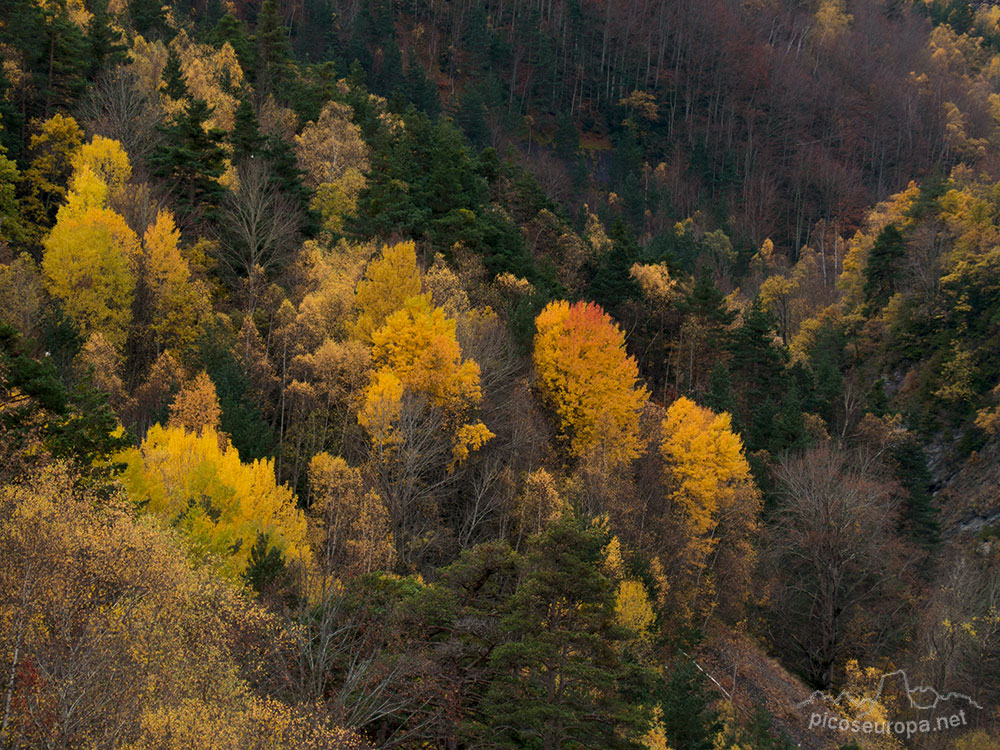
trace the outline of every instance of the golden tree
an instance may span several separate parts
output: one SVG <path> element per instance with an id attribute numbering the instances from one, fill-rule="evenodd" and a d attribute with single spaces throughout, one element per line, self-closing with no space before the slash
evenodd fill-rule
<path id="1" fill-rule="evenodd" d="M 415 246 L 413 242 L 402 242 L 384 248 L 379 257 L 370 263 L 356 289 L 356 302 L 358 310 L 358 317 L 355 327 L 355 335 L 362 340 L 370 341 L 375 331 L 382 327 L 389 315 L 403 307 L 407 300 L 421 293 L 421 276 L 417 267 Z"/>
<path id="2" fill-rule="evenodd" d="M 139 239 L 119 214 L 105 208 L 90 207 L 78 215 L 61 212 L 58 221 L 44 242 L 45 252 L 42 264 L 48 289 L 61 303 L 66 313 L 76 324 L 84 335 L 99 331 L 116 346 L 122 346 L 126 339 L 132 314 L 131 306 L 136 282 L 134 262 L 139 249 Z"/>
<path id="3" fill-rule="evenodd" d="M 670 405 L 663 423 L 663 436 L 660 448 L 665 467 L 665 481 L 670 501 L 682 531 L 682 561 L 688 589 L 684 597 L 686 604 L 693 605 L 695 599 L 707 599 L 707 607 L 713 606 L 715 583 L 723 578 L 720 572 L 727 572 L 723 585 L 736 588 L 730 597 L 737 606 L 747 594 L 745 589 L 754 557 L 749 541 L 757 531 L 760 495 L 753 481 L 740 437 L 732 431 L 730 414 L 717 414 L 682 396 Z"/>
<path id="4" fill-rule="evenodd" d="M 639 451 L 639 417 L 649 393 L 639 382 L 637 363 L 625 350 L 624 334 L 606 313 L 594 303 L 557 301 L 548 304 L 537 317 L 533 357 L 542 398 L 558 417 L 560 433 L 568 442 L 571 455 L 579 458 L 597 449 L 596 458 L 609 468 L 621 465 L 635 458 Z"/>
<path id="5" fill-rule="evenodd" d="M 290 561 L 309 560 L 305 519 L 290 489 L 276 482 L 272 460 L 264 460 L 242 463 L 236 449 L 229 445 L 222 447 L 214 429 L 206 426 L 199 434 L 177 427 L 153 425 L 140 447 L 123 453 L 119 458 L 126 466 L 121 480 L 134 504 L 184 532 L 195 557 L 216 559 L 223 573 L 234 578 L 246 569 L 251 549 L 261 534 Z"/>

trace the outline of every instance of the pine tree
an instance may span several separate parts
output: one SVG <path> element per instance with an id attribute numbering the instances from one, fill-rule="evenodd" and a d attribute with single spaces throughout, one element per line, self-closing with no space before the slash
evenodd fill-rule
<path id="1" fill-rule="evenodd" d="M 232 147 L 232 162 L 237 165 L 249 158 L 259 158 L 264 155 L 267 138 L 260 132 L 258 119 L 253 104 L 249 98 L 242 98 L 235 112 L 233 129 L 229 135 L 229 142 Z"/>
<path id="2" fill-rule="evenodd" d="M 108 0 L 94 0 L 88 5 L 93 14 L 87 29 L 87 37 L 90 61 L 88 76 L 92 81 L 102 69 L 123 64 L 128 61 L 127 48 L 123 41 L 120 30 L 112 26 L 112 18 L 108 11 Z"/>
<path id="3" fill-rule="evenodd" d="M 509 604 L 509 613 L 500 625 L 509 640 L 494 650 L 489 661 L 498 674 L 482 703 L 491 745 L 498 747 L 557 748 L 562 747 L 639 749 L 649 710 L 641 706 L 636 696 L 653 682 L 651 673 L 637 665 L 625 663 L 614 644 L 628 635 L 615 621 L 613 583 L 601 573 L 607 536 L 576 518 L 568 518 L 555 523 L 531 541 L 523 578 Z"/>
<path id="4" fill-rule="evenodd" d="M 671 747 L 682 748 L 686 750 L 714 750 L 716 738 L 722 730 L 722 724 L 717 713 L 710 708 L 715 698 L 708 686 L 707 679 L 694 662 L 685 659 L 674 666 L 661 694 L 662 716 L 661 720 Z"/>
<path id="5" fill-rule="evenodd" d="M 253 71 L 253 78 L 258 95 L 263 96 L 271 94 L 280 99 L 287 99 L 286 85 L 290 80 L 292 65 L 290 44 L 288 38 L 288 29 L 282 24 L 276 0 L 264 0 L 258 17 L 254 41 L 256 52 Z"/>
<path id="6" fill-rule="evenodd" d="M 909 436 L 893 448 L 892 459 L 896 466 L 896 476 L 907 492 L 904 508 L 904 531 L 911 540 L 932 552 L 941 543 L 939 513 L 930 493 L 931 478 L 923 451 L 916 440 Z"/>
<path id="7" fill-rule="evenodd" d="M 166 95 L 175 100 L 187 99 L 189 93 L 181 65 L 181 60 L 175 48 L 169 48 L 166 61 L 161 76 L 163 83 L 163 90 Z"/>
<path id="8" fill-rule="evenodd" d="M 168 125 L 160 128 L 166 141 L 157 147 L 150 160 L 155 175 L 165 180 L 177 199 L 178 216 L 190 221 L 213 220 L 217 217 L 217 207 L 226 190 L 217 180 L 223 173 L 225 153 L 220 144 L 224 135 L 223 131 L 213 128 L 205 129 L 204 124 L 211 114 L 211 110 L 202 99 L 194 99 L 189 102 L 181 113 Z"/>
<path id="9" fill-rule="evenodd" d="M 896 290 L 896 282 L 899 272 L 899 264 L 906 254 L 905 240 L 899 229 L 893 224 L 889 224 L 879 234 L 869 253 L 865 273 L 864 293 L 866 300 L 866 311 L 870 315 L 882 309 Z"/>
<path id="10" fill-rule="evenodd" d="M 164 10 L 164 4 L 159 0 L 129 0 L 129 14 L 134 30 L 149 40 L 158 40 L 169 41 L 173 34 L 166 17 Z"/>

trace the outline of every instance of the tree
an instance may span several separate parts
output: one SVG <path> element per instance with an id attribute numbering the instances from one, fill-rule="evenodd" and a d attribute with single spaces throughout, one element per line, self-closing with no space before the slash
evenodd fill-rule
<path id="1" fill-rule="evenodd" d="M 132 175 L 132 167 L 128 156 L 120 142 L 95 134 L 88 143 L 82 145 L 73 154 L 71 161 L 74 176 L 87 168 L 107 186 L 109 201 L 121 194 Z"/>
<path id="2" fill-rule="evenodd" d="M 561 435 L 568 441 L 570 453 L 578 458 L 597 447 L 600 460 L 606 467 L 618 467 L 637 457 L 639 449 L 639 415 L 648 397 L 647 389 L 638 383 L 638 368 L 634 359 L 626 354 L 624 334 L 601 308 L 591 303 L 558 301 L 548 304 L 537 317 L 533 359 L 543 399 L 557 415 Z"/>
<path id="3" fill-rule="evenodd" d="M 92 207 L 75 216 L 64 209 L 44 243 L 45 249 L 42 265 L 49 291 L 60 300 L 66 313 L 85 336 L 98 330 L 119 348 L 124 345 L 132 318 L 132 302 L 136 283 L 135 264 L 139 251 L 139 239 L 120 215 L 106 208 Z"/>
<path id="4" fill-rule="evenodd" d="M 254 80 L 255 86 L 260 95 L 275 94 L 287 96 L 287 85 L 293 70 L 290 44 L 288 40 L 288 30 L 281 21 L 277 0 L 264 0 L 261 6 L 254 37 L 256 52 L 254 63 Z"/>
<path id="5" fill-rule="evenodd" d="M 176 198 L 179 216 L 186 222 L 209 221 L 218 218 L 217 208 L 226 192 L 218 180 L 222 175 L 225 153 L 220 145 L 224 132 L 215 128 L 206 128 L 205 124 L 212 111 L 203 99 L 190 100 L 169 125 L 160 128 L 165 141 L 154 149 L 150 162 L 154 174 L 163 179 Z"/>
<path id="6" fill-rule="evenodd" d="M 0 486 L 0 621 L 0 660 L 5 678 L 0 683 L 0 744 L 24 747 L 87 745 L 96 737 L 121 748 L 226 748 L 308 750 L 367 750 L 363 741 L 309 708 L 290 706 L 258 693 L 253 676 L 267 670 L 270 648 L 288 635 L 279 620 L 204 567 L 194 567 L 177 551 L 172 533 L 137 518 L 118 497 L 111 503 L 94 493 L 81 491 L 67 467 L 57 463 L 17 483 Z"/>
<path id="7" fill-rule="evenodd" d="M 785 460 L 778 471 L 783 494 L 768 536 L 766 566 L 772 581 L 771 625 L 772 641 L 781 645 L 787 659 L 804 673 L 811 684 L 828 689 L 848 653 L 877 649 L 879 638 L 888 638 L 901 623 L 897 622 L 899 597 L 903 596 L 915 557 L 897 536 L 899 498 L 896 490 L 877 463 L 861 454 L 852 455 L 826 442 L 800 456 Z"/>
<path id="8" fill-rule="evenodd" d="M 687 584 L 681 587 L 681 603 L 693 613 L 700 609 L 710 613 L 716 602 L 726 602 L 730 613 L 738 613 L 749 592 L 749 581 L 755 558 L 751 542 L 756 534 L 760 507 L 760 494 L 753 482 L 739 436 L 732 432 L 729 413 L 717 414 L 682 396 L 668 408 L 660 451 L 664 464 L 664 479 L 671 505 L 682 530 L 682 575 Z"/>
<path id="9" fill-rule="evenodd" d="M 118 469 L 110 459 L 130 442 L 119 428 L 118 421 L 109 408 L 105 396 L 93 390 L 85 380 L 71 389 L 64 384 L 51 358 L 36 359 L 31 356 L 20 334 L 0 320 L 0 400 L 4 405 L 0 419 L 0 478 L 7 481 L 54 458 L 69 462 L 79 474 L 80 483 L 104 491 L 106 481 Z"/>
<path id="10" fill-rule="evenodd" d="M 524 574 L 501 625 L 508 640 L 493 650 L 489 661 L 498 674 L 483 701 L 482 711 L 485 719 L 481 730 L 493 746 L 555 750 L 562 747 L 601 748 L 640 748 L 648 711 L 637 704 L 637 694 L 650 682 L 650 674 L 635 665 L 625 663 L 614 646 L 630 634 L 615 623 L 615 587 L 601 571 L 607 539 L 599 529 L 587 528 L 582 520 L 571 517 L 558 522 L 532 540 L 524 566 Z"/>
<path id="11" fill-rule="evenodd" d="M 214 384 L 206 373 L 202 372 L 180 390 L 169 406 L 170 417 L 168 427 L 180 428 L 199 435 L 208 430 L 218 433 L 221 412 Z"/>
<path id="12" fill-rule="evenodd" d="M 190 266 L 180 249 L 180 234 L 168 209 L 160 209 L 155 220 L 147 229 L 143 237 L 142 258 L 143 279 L 151 298 L 151 328 L 160 346 L 181 349 L 191 345 L 197 337 L 199 324 L 208 312 L 208 290 L 202 280 L 191 278 Z"/>
<path id="13" fill-rule="evenodd" d="M 286 264 L 293 250 L 297 247 L 303 218 L 297 206 L 274 185 L 270 168 L 264 159 L 251 159 L 241 163 L 237 170 L 239 184 L 236 190 L 225 192 L 219 213 L 220 237 L 223 251 L 221 258 L 234 276 L 249 278 L 259 269 L 266 273 L 277 270 Z"/>
<path id="14" fill-rule="evenodd" d="M 432 306 L 425 296 L 410 297 L 401 309 L 388 316 L 384 325 L 373 334 L 372 361 L 376 377 L 394 377 L 406 392 L 426 394 L 435 406 L 458 413 L 481 399 L 479 364 L 472 360 L 462 360 L 461 350 L 456 337 L 456 322 L 445 316 L 443 310 Z"/>
<path id="15" fill-rule="evenodd" d="M 307 563 L 309 559 L 305 519 L 289 489 L 276 483 L 272 461 L 259 460 L 244 464 L 231 444 L 222 446 L 214 429 L 204 426 L 200 434 L 182 428 L 153 425 L 140 447 L 123 452 L 119 459 L 126 464 L 121 481 L 134 505 L 183 531 L 192 554 L 201 560 L 215 555 L 222 572 L 235 579 L 247 566 L 251 549 L 260 534 L 264 534 L 289 563 Z M 198 421 L 204 423 L 204 415 L 196 415 Z"/>
<path id="16" fill-rule="evenodd" d="M 864 272 L 864 293 L 870 315 L 882 309 L 896 290 L 896 280 L 901 269 L 900 264 L 906 256 L 905 242 L 902 234 L 895 224 L 888 224 L 878 235 L 873 246 L 869 252 Z"/>
<path id="17" fill-rule="evenodd" d="M 358 309 L 358 316 L 354 331 L 356 336 L 363 341 L 370 341 L 375 331 L 382 327 L 389 315 L 402 308 L 407 300 L 420 294 L 422 285 L 420 272 L 417 267 L 415 246 L 413 242 L 404 242 L 384 247 L 378 257 L 370 262 L 356 290 L 356 302 Z"/>
<path id="18" fill-rule="evenodd" d="M 349 466 L 342 458 L 319 452 L 309 463 L 309 480 L 312 499 L 311 514 L 316 525 L 314 546 L 323 575 L 343 579 L 391 568 L 395 555 L 388 512 L 383 501 L 375 491 L 365 487 L 360 470 Z"/>
<path id="19" fill-rule="evenodd" d="M 72 117 L 57 114 L 47 120 L 36 125 L 38 132 L 32 135 L 29 141 L 30 164 L 24 173 L 25 191 L 23 206 L 26 215 L 34 224 L 43 229 L 51 226 L 56 210 L 66 196 L 66 185 L 72 172 L 72 157 L 82 143 L 83 132 Z"/>

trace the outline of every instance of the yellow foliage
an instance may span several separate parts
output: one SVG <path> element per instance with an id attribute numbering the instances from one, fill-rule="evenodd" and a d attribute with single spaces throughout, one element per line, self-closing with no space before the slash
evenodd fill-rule
<path id="1" fill-rule="evenodd" d="M 617 624 L 632 632 L 635 638 L 642 640 L 649 638 L 655 619 L 655 614 L 645 587 L 640 581 L 629 579 L 621 582 L 617 588 L 615 603 L 615 615 Z"/>
<path id="2" fill-rule="evenodd" d="M 455 413 L 480 400 L 479 365 L 473 360 L 462 361 L 461 349 L 456 338 L 456 322 L 447 318 L 442 309 L 432 307 L 425 295 L 408 298 L 403 308 L 391 314 L 373 336 L 373 362 L 377 373 L 391 372 L 407 392 L 427 395 L 433 404 Z"/>
<path id="3" fill-rule="evenodd" d="M 168 45 L 177 52 L 186 86 L 192 98 L 203 99 L 212 109 L 212 114 L 205 123 L 205 128 L 220 128 L 226 131 L 231 130 L 234 124 L 235 112 L 239 102 L 236 94 L 230 92 L 239 90 L 243 83 L 243 74 L 236 53 L 227 41 L 219 48 L 193 41 L 185 30 L 181 30 Z M 185 106 L 183 102 L 170 99 L 161 92 L 164 108 L 168 115 L 176 115 Z"/>
<path id="4" fill-rule="evenodd" d="M 455 444 L 453 448 L 453 458 L 450 469 L 465 461 L 471 452 L 478 450 L 487 442 L 496 436 L 479 420 L 477 423 L 464 424 L 457 430 Z"/>
<path id="5" fill-rule="evenodd" d="M 165 345 L 181 347 L 194 341 L 198 334 L 198 323 L 209 312 L 208 293 L 203 282 L 199 281 L 192 282 L 190 268 L 180 249 L 180 233 L 176 228 L 172 213 L 167 209 L 161 209 L 157 215 L 155 222 L 147 228 L 143 238 L 145 280 L 151 294 L 153 309 L 153 331 Z"/>
<path id="6" fill-rule="evenodd" d="M 180 390 L 170 405 L 168 426 L 183 429 L 201 435 L 205 430 L 218 431 L 220 422 L 221 410 L 214 384 L 206 372 L 202 372 Z"/>
<path id="7" fill-rule="evenodd" d="M 524 487 L 518 499 L 518 516 L 517 525 L 519 535 L 524 536 L 541 532 L 547 524 L 559 519 L 569 512 L 569 505 L 560 495 L 554 479 L 550 473 L 544 469 L 538 469 L 526 475 Z"/>
<path id="8" fill-rule="evenodd" d="M 867 264 L 868 255 L 880 232 L 890 224 L 895 224 L 901 231 L 905 231 L 911 220 L 906 215 L 919 195 L 919 187 L 912 180 L 905 190 L 876 205 L 866 216 L 864 227 L 853 235 L 849 242 L 843 263 L 843 271 L 837 283 L 844 292 L 848 309 L 853 309 L 864 302 L 864 270 Z"/>
<path id="9" fill-rule="evenodd" d="M 42 303 L 42 280 L 37 265 L 27 253 L 23 253 L 8 264 L 0 264 L 0 318 L 8 322 L 23 333 L 30 333 L 41 319 L 39 314 Z"/>
<path id="10" fill-rule="evenodd" d="M 230 445 L 221 448 L 215 431 L 206 427 L 199 435 L 178 427 L 153 426 L 141 446 L 124 452 L 119 458 L 126 466 L 122 479 L 123 485 L 136 506 L 184 532 L 194 556 L 204 558 L 215 556 L 223 573 L 234 578 L 244 571 L 252 547 L 260 534 L 265 534 L 288 561 L 309 560 L 305 520 L 290 489 L 276 483 L 272 460 L 256 460 L 250 463 L 241 462 L 237 450 Z"/>
<path id="11" fill-rule="evenodd" d="M 108 194 L 113 197 L 119 194 L 131 177 L 132 169 L 128 155 L 118 141 L 95 135 L 88 143 L 81 146 L 72 156 L 72 167 L 76 173 L 87 167 L 107 186 Z"/>
<path id="12" fill-rule="evenodd" d="M 94 207 L 77 216 L 62 214 L 44 242 L 45 251 L 42 263 L 49 291 L 60 300 L 67 315 L 73 320 L 84 335 L 100 330 L 118 348 L 124 344 L 131 319 L 131 307 L 136 281 L 133 267 L 139 248 L 138 238 L 121 216 L 107 209 Z"/>
<path id="13" fill-rule="evenodd" d="M 356 291 L 356 303 L 359 311 L 354 334 L 362 340 L 371 341 L 373 335 L 393 312 L 401 309 L 409 298 L 419 295 L 421 290 L 421 276 L 416 264 L 416 253 L 414 242 L 402 242 L 384 248 L 379 257 L 370 263 Z"/>
<path id="14" fill-rule="evenodd" d="M 400 379 L 390 370 L 383 370 L 374 374 L 371 383 L 364 393 L 364 401 L 358 415 L 359 424 L 365 428 L 371 436 L 380 442 L 391 441 L 393 425 L 400 415 L 404 390 Z"/>
<path id="15" fill-rule="evenodd" d="M 677 281 L 671 278 L 666 264 L 645 265 L 636 263 L 630 268 L 630 276 L 639 286 L 646 298 L 655 304 L 662 306 L 669 304 L 676 294 Z"/>
<path id="16" fill-rule="evenodd" d="M 558 301 L 547 305 L 537 317 L 533 359 L 542 396 L 558 417 L 561 434 L 568 440 L 571 454 L 579 458 L 597 448 L 606 467 L 619 466 L 635 458 L 639 450 L 639 416 L 648 398 L 648 390 L 638 383 L 638 368 L 634 359 L 626 353 L 623 333 L 607 314 L 595 304 Z"/>
<path id="17" fill-rule="evenodd" d="M 296 154 L 300 169 L 305 173 L 307 182 L 314 187 L 326 184 L 343 185 L 343 181 L 350 172 L 360 175 L 368 171 L 369 165 L 368 149 L 361 135 L 361 131 L 352 121 L 353 112 L 349 106 L 335 101 L 326 103 L 317 121 L 309 122 L 295 138 Z M 363 178 L 361 184 L 352 186 L 354 199 L 363 184 Z"/>
<path id="18" fill-rule="evenodd" d="M 314 534 L 317 561 L 321 562 L 324 574 L 344 578 L 391 567 L 395 558 L 395 552 L 388 510 L 377 492 L 365 488 L 360 470 L 349 466 L 343 458 L 320 453 L 312 458 L 309 465 L 309 481 L 312 498 L 311 514 L 315 520 Z"/>
<path id="19" fill-rule="evenodd" d="M 683 397 L 670 404 L 664 421 L 661 451 L 665 466 L 665 480 L 671 503 L 680 522 L 684 536 L 682 560 L 689 576 L 710 590 L 713 585 L 713 575 L 704 575 L 712 553 L 724 537 L 727 555 L 739 557 L 743 565 L 754 556 L 748 541 L 756 531 L 761 496 L 753 482 L 740 437 L 732 432 L 730 414 L 717 414 Z M 701 592 L 692 590 L 689 597 L 699 596 Z"/>
<path id="20" fill-rule="evenodd" d="M 9 596 L 0 597 L 0 650 L 28 681 L 36 673 L 45 677 L 32 683 L 19 679 L 0 736 L 26 746 L 94 747 L 94 737 L 115 737 L 114 746 L 130 750 L 279 750 L 363 749 L 361 740 L 274 700 L 254 697 L 241 668 L 257 669 L 264 661 L 238 642 L 267 643 L 278 650 L 291 644 L 278 619 L 208 571 L 191 566 L 176 548 L 174 534 L 145 517 L 136 518 L 119 496 L 99 498 L 79 492 L 71 473 L 57 463 L 17 485 L 0 486 L 0 590 Z M 55 721 L 38 722 L 37 706 Z"/>

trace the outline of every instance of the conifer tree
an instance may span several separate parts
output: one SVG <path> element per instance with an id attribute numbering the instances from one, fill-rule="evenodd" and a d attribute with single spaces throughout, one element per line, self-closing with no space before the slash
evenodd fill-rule
<path id="1" fill-rule="evenodd" d="M 500 625 L 509 640 L 494 650 L 489 660 L 498 674 L 483 702 L 491 744 L 496 747 L 537 748 L 577 747 L 639 750 L 648 712 L 636 699 L 653 681 L 650 673 L 636 665 L 625 663 L 615 645 L 630 634 L 616 623 L 614 605 L 615 586 L 602 572 L 607 535 L 574 517 L 558 521 L 532 540 L 521 583 L 509 603 L 509 613 Z"/>
<path id="2" fill-rule="evenodd" d="M 217 216 L 217 207 L 226 190 L 217 180 L 223 173 L 225 153 L 220 144 L 225 133 L 215 128 L 205 128 L 204 124 L 211 114 L 211 110 L 203 100 L 195 99 L 190 101 L 168 126 L 160 127 L 166 142 L 157 147 L 150 160 L 155 175 L 163 179 L 177 198 L 178 217 L 187 221 L 214 220 Z"/>

